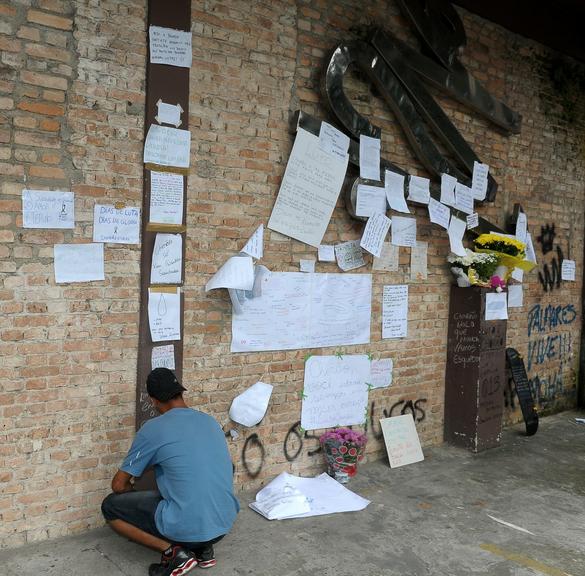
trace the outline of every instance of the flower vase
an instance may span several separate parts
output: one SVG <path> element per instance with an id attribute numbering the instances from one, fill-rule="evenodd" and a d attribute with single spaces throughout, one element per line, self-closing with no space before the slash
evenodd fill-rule
<path id="1" fill-rule="evenodd" d="M 345 483 L 357 474 L 358 462 L 363 461 L 365 447 L 350 443 L 346 443 L 333 440 L 328 440 L 322 443 L 323 452 L 328 469 L 328 474 L 333 477 L 341 483 Z"/>

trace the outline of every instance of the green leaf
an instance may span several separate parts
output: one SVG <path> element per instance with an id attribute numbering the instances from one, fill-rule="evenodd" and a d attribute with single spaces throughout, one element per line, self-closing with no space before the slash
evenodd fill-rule
<path id="1" fill-rule="evenodd" d="M 343 359 L 342 352 L 338 351 L 339 352 L 335 352 L 335 356 L 339 358 L 339 359 Z"/>
<path id="2" fill-rule="evenodd" d="M 367 355 L 369 360 L 371 361 L 373 360 L 373 356 L 371 352 L 370 351 Z"/>
<path id="3" fill-rule="evenodd" d="M 312 354 L 306 354 L 304 358 L 304 362 L 306 362 L 314 355 Z"/>

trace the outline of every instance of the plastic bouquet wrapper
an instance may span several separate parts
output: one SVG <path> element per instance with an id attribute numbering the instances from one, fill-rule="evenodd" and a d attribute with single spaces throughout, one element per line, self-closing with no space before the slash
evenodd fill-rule
<path id="1" fill-rule="evenodd" d="M 347 428 L 340 428 L 327 432 L 321 435 L 319 439 L 328 469 L 328 474 L 341 483 L 345 483 L 357 473 L 358 462 L 362 461 L 365 453 L 365 448 L 367 441 L 367 435 L 364 433 L 359 433 Z"/>
<path id="2" fill-rule="evenodd" d="M 526 272 L 530 272 L 536 265 L 535 263 L 526 259 L 526 244 L 520 241 L 515 238 L 494 233 L 479 235 L 474 241 L 476 253 L 492 254 L 498 258 L 498 266 L 506 269 L 504 270 L 499 270 L 499 274 L 504 280 L 508 279 L 514 268 L 519 268 Z"/>

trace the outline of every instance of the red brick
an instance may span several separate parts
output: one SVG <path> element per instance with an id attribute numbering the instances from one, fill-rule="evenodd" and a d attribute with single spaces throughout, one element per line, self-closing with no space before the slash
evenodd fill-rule
<path id="1" fill-rule="evenodd" d="M 28 21 L 45 26 L 65 30 L 72 30 L 72 19 L 67 18 L 32 9 L 28 11 L 27 17 Z"/>

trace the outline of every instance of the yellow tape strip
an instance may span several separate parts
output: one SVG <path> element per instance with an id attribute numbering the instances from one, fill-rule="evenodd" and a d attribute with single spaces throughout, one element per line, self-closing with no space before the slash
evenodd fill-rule
<path id="1" fill-rule="evenodd" d="M 536 570 L 548 576 L 571 576 L 569 573 L 554 567 L 547 565 L 523 555 L 504 550 L 493 544 L 480 544 L 481 549 L 506 559 L 522 566 Z"/>
<path id="2" fill-rule="evenodd" d="M 159 223 L 147 223 L 146 230 L 150 232 L 168 232 L 181 233 L 186 232 L 186 226 L 184 225 L 167 224 Z"/>
<path id="3" fill-rule="evenodd" d="M 166 293 L 177 294 L 177 289 L 181 287 L 180 286 L 172 285 L 152 285 L 148 287 L 152 293 Z"/>

